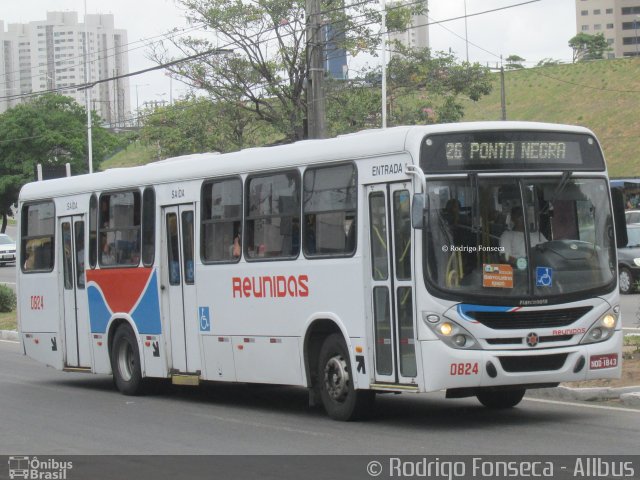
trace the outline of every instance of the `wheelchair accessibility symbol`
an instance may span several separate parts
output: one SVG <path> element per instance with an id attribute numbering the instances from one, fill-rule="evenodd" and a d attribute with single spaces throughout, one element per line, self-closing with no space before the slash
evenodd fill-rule
<path id="1" fill-rule="evenodd" d="M 200 329 L 201 332 L 211 332 L 211 324 L 209 311 L 209 307 L 199 307 L 199 311 Z"/>
<path id="2" fill-rule="evenodd" d="M 553 269 L 548 267 L 536 267 L 536 287 L 548 287 L 552 286 Z"/>

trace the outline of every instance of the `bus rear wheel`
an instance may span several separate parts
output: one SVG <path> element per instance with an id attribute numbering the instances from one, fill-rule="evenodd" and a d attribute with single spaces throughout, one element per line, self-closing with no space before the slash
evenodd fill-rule
<path id="1" fill-rule="evenodd" d="M 375 400 L 375 393 L 368 390 L 358 390 L 354 389 L 352 370 L 348 351 L 345 342 L 340 334 L 332 334 L 326 338 L 320 350 L 319 356 L 317 380 L 321 400 L 325 410 L 331 419 L 343 421 L 351 421 L 361 419 L 370 414 Z"/>
<path id="2" fill-rule="evenodd" d="M 501 390 L 487 391 L 477 394 L 477 398 L 485 407 L 493 409 L 504 409 L 511 408 L 519 404 L 524 396 L 526 389 L 522 388 L 516 388 L 518 389 Z"/>
<path id="3" fill-rule="evenodd" d="M 118 327 L 114 336 L 111 352 L 111 363 L 114 381 L 118 390 L 125 395 L 138 395 L 143 393 L 143 382 L 138 345 L 135 335 L 132 329 L 127 323 Z"/>

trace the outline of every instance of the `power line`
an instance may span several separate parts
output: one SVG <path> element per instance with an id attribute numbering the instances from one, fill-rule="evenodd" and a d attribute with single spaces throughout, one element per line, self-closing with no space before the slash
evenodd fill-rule
<path id="1" fill-rule="evenodd" d="M 96 81 L 73 85 L 73 88 L 80 90 L 93 87 L 98 84 L 116 80 L 150 72 L 151 71 L 167 68 L 182 63 L 197 59 L 211 54 L 230 53 L 233 51 L 227 49 L 215 48 L 186 57 L 182 58 L 141 70 L 111 77 L 100 79 Z M 45 93 L 55 93 L 61 90 L 69 89 L 71 87 L 61 87 L 54 89 L 50 89 L 46 91 L 32 92 L 34 93 L 0 97 L 0 100 L 18 98 L 28 98 L 41 95 Z"/>

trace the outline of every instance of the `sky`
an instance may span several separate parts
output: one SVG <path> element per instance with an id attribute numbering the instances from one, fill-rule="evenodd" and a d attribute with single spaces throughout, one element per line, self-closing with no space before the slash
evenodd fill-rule
<path id="1" fill-rule="evenodd" d="M 576 34 L 575 0 L 540 0 L 535 2 L 489 13 L 467 17 L 468 56 L 470 61 L 495 67 L 501 54 L 505 58 L 514 53 L 526 59 L 528 65 L 533 65 L 543 58 L 549 58 L 566 61 L 571 61 L 571 50 L 568 46 L 568 40 Z M 159 36 L 174 28 L 187 28 L 184 10 L 173 0 L 86 0 L 86 13 L 113 13 L 116 28 L 127 30 L 130 47 L 139 47 L 147 43 L 140 40 Z M 46 19 L 46 11 L 77 11 L 81 22 L 85 9 L 85 0 L 0 0 L 0 19 L 5 23 L 25 23 Z M 177 80 L 172 81 L 160 71 L 156 71 L 130 78 L 131 108 L 135 110 L 136 102 L 141 105 L 146 101 L 168 101 L 171 95 L 175 99 L 185 94 L 189 89 Z M 429 0 L 429 21 L 438 21 L 464 16 L 465 6 L 468 15 L 525 2 L 528 0 Z M 465 24 L 463 18 L 430 27 L 430 46 L 437 51 L 452 51 L 461 59 L 466 59 Z M 151 67 L 156 65 L 147 58 L 148 48 L 144 47 L 129 51 L 129 68 L 131 72 Z M 349 69 L 359 69 L 364 63 L 374 64 L 380 60 L 360 56 L 349 60 Z M 189 33 L 197 35 L 197 31 Z"/>

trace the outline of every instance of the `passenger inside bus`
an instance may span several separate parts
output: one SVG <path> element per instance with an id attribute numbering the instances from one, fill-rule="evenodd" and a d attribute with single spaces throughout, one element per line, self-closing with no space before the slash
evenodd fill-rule
<path id="1" fill-rule="evenodd" d="M 231 256 L 234 260 L 235 259 L 239 258 L 241 255 L 241 237 L 239 232 L 235 232 L 233 239 L 233 242 L 230 248 L 231 252 Z"/>
<path id="2" fill-rule="evenodd" d="M 510 214 L 511 221 L 513 225 L 512 229 L 504 231 L 500 238 L 500 247 L 502 247 L 502 251 L 505 258 L 509 263 L 515 264 L 518 258 L 526 257 L 526 250 L 524 232 L 524 220 L 522 208 L 520 205 L 512 207 Z M 532 248 L 541 243 L 547 242 L 546 238 L 540 231 L 529 231 L 530 245 Z"/>

